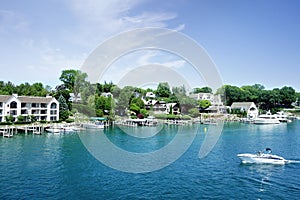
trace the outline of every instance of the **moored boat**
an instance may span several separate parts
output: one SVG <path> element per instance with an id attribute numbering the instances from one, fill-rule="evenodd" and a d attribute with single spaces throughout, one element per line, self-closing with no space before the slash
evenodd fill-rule
<path id="1" fill-rule="evenodd" d="M 76 131 L 72 128 L 70 127 L 59 127 L 61 128 L 55 127 L 51 127 L 44 130 L 47 130 L 45 131 L 56 134 L 65 133 L 71 133 Z"/>
<path id="2" fill-rule="evenodd" d="M 275 114 L 275 115 L 280 122 L 291 122 L 291 120 L 289 120 L 287 115 L 282 111 L 278 112 Z"/>
<path id="3" fill-rule="evenodd" d="M 260 115 L 255 119 L 254 119 L 253 123 L 256 124 L 279 124 L 280 122 L 276 115 L 272 115 L 270 111 L 269 111 L 265 114 Z"/>
<path id="4" fill-rule="evenodd" d="M 89 123 L 84 123 L 83 126 L 84 128 L 91 129 L 104 129 L 105 127 L 103 123 L 101 122 L 91 122 Z"/>

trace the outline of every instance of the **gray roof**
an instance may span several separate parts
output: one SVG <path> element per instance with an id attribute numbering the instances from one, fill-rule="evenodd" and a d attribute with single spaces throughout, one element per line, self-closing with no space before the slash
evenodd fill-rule
<path id="1" fill-rule="evenodd" d="M 9 100 L 12 96 L 13 95 L 0 95 L 0 102 L 5 102 Z"/>
<path id="2" fill-rule="evenodd" d="M 244 108 L 242 109 L 248 110 L 252 104 L 256 105 L 252 102 L 235 102 L 231 105 L 231 109 L 239 109 Z"/>
<path id="3" fill-rule="evenodd" d="M 52 101 L 54 99 L 51 97 L 41 97 L 25 96 L 19 96 L 18 98 L 21 102 L 28 103 L 48 103 Z"/>
<path id="4" fill-rule="evenodd" d="M 16 97 L 20 102 L 25 103 L 48 103 L 52 101 L 53 99 L 53 97 L 42 97 L 26 96 L 18 96 Z M 11 95 L 0 95 L 0 102 L 6 102 L 13 97 L 15 96 Z"/>

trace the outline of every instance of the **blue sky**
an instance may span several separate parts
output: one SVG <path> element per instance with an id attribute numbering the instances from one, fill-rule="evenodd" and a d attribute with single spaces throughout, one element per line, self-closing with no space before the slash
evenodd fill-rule
<path id="1" fill-rule="evenodd" d="M 296 0 L 247 0 L 167 0 L 163 1 L 153 0 L 113 0 L 109 1 L 91 0 L 51 0 L 46 1 L 32 0 L 23 1 L 15 0 L 0 1 L 0 50 L 1 56 L 0 67 L 1 71 L 0 80 L 11 81 L 17 84 L 27 82 L 42 82 L 53 87 L 60 84 L 59 77 L 61 70 L 71 68 L 80 69 L 84 61 L 95 48 L 109 38 L 123 31 L 146 27 L 160 27 L 178 30 L 193 39 L 205 49 L 217 67 L 224 83 L 239 86 L 260 83 L 270 89 L 287 85 L 300 91 L 299 65 L 300 61 L 300 2 Z M 166 56 L 152 51 L 134 55 L 139 56 L 138 61 L 143 64 L 152 62 L 173 65 L 179 72 L 186 73 L 187 79 L 191 80 L 192 86 L 202 86 L 203 81 L 193 76 L 186 64 L 176 57 Z M 107 78 L 117 81 L 117 77 L 113 70 L 107 74 Z M 137 65 L 131 63 L 130 59 L 123 58 L 125 66 Z M 118 62 L 120 66 L 123 62 Z"/>

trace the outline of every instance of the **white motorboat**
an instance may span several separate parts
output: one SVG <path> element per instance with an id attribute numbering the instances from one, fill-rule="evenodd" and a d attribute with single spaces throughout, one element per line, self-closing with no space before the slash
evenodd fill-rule
<path id="1" fill-rule="evenodd" d="M 46 132 L 55 133 L 60 133 L 61 129 L 57 128 L 48 128 L 44 130 L 48 131 Z"/>
<path id="2" fill-rule="evenodd" d="M 287 115 L 282 111 L 278 112 L 275 114 L 275 115 L 280 122 L 291 122 L 291 120 L 289 120 Z"/>
<path id="3" fill-rule="evenodd" d="M 272 115 L 270 111 L 269 110 L 266 114 L 260 115 L 259 114 L 258 118 L 254 119 L 253 123 L 256 124 L 279 124 L 280 122 L 276 115 Z"/>
<path id="4" fill-rule="evenodd" d="M 103 123 L 101 122 L 90 122 L 92 123 L 87 123 L 83 124 L 83 127 L 89 129 L 104 129 L 105 127 Z"/>
<path id="5" fill-rule="evenodd" d="M 48 128 L 47 127 L 46 131 L 52 133 L 56 134 L 65 133 L 71 133 L 76 131 L 70 127 L 65 127 L 57 128 L 53 127 L 51 128 L 52 127 Z"/>
<path id="6" fill-rule="evenodd" d="M 247 163 L 252 164 L 250 163 L 261 164 L 278 164 L 283 165 L 289 162 L 289 161 L 280 156 L 271 154 L 271 150 L 270 148 L 266 148 L 266 152 L 264 153 L 260 151 L 258 153 L 254 154 L 247 153 L 243 154 L 239 154 L 237 155 L 241 160 L 241 162 L 245 164 Z"/>
<path id="7" fill-rule="evenodd" d="M 61 129 L 61 133 L 71 133 L 76 131 L 71 127 L 62 127 Z"/>

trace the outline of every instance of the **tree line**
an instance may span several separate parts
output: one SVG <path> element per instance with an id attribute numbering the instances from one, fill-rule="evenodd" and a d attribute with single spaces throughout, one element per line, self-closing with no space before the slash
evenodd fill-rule
<path id="1" fill-rule="evenodd" d="M 265 110 L 278 110 L 282 108 L 291 108 L 295 106 L 299 106 L 300 93 L 295 91 L 295 89 L 289 86 L 285 86 L 281 88 L 275 88 L 271 90 L 266 89 L 263 85 L 259 84 L 255 84 L 251 86 L 244 86 L 240 87 L 228 85 L 224 85 L 223 87 L 219 89 L 217 93 L 223 94 L 222 99 L 229 107 L 233 102 L 254 102 L 260 109 Z"/>
<path id="2" fill-rule="evenodd" d="M 153 92 L 156 96 L 155 100 L 167 103 L 177 103 L 180 105 L 181 113 L 195 117 L 199 115 L 199 111 L 204 110 L 210 106 L 210 101 L 206 100 L 198 101 L 190 97 L 184 86 L 170 87 L 167 82 L 159 83 L 156 89 L 146 89 L 129 86 L 121 88 L 111 82 L 98 83 L 94 84 L 87 81 L 87 74 L 78 70 L 70 69 L 61 71 L 59 79 L 62 83 L 53 89 L 49 86 L 41 83 L 23 83 L 19 85 L 14 85 L 13 83 L 0 81 L 0 94 L 5 95 L 9 95 L 15 93 L 26 96 L 45 96 L 48 94 L 54 96 L 60 102 L 60 120 L 67 120 L 69 116 L 76 112 L 80 112 L 90 116 L 96 116 L 100 117 L 104 116 L 112 118 L 116 115 L 127 115 L 129 111 L 133 116 L 141 118 L 145 117 L 151 114 L 146 108 L 143 99 L 148 100 L 152 98 L 145 98 L 147 92 Z M 292 87 L 286 86 L 279 88 L 268 90 L 261 84 L 254 84 L 256 85 L 237 87 L 238 86 L 225 85 L 219 89 L 216 93 L 221 95 L 222 101 L 225 105 L 229 106 L 234 102 L 254 102 L 260 109 L 269 110 L 276 110 L 282 108 L 288 108 L 299 105 L 297 100 L 300 99 L 300 93 L 297 93 Z M 194 88 L 191 93 L 212 93 L 212 89 L 208 87 Z M 70 93 L 74 93 L 75 101 L 70 101 Z M 79 99 L 79 94 L 82 101 L 76 101 L 77 96 Z M 102 95 L 106 93 L 111 95 Z"/>

